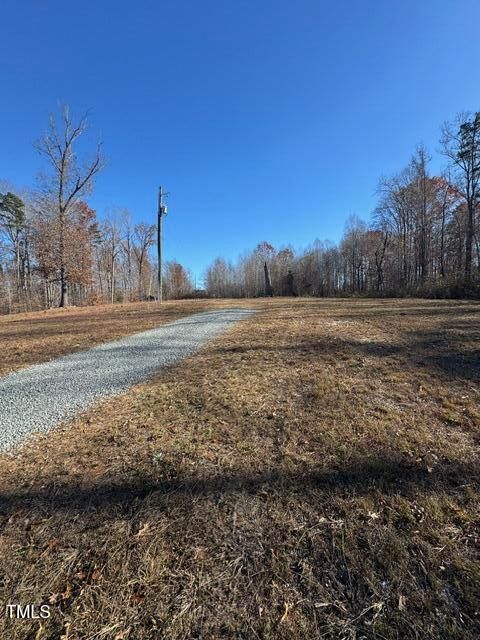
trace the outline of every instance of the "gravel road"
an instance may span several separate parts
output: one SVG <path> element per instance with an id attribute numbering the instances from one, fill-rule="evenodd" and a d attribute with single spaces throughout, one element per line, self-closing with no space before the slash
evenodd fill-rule
<path id="1" fill-rule="evenodd" d="M 254 313 L 250 310 L 234 308 L 195 314 L 163 326 L 44 363 L 32 366 L 0 378 L 0 451 L 7 451 L 24 440 L 34 432 L 45 432 L 89 407 L 94 401 L 121 393 L 160 369 L 192 354 L 209 340 L 219 335 L 236 322 Z"/>

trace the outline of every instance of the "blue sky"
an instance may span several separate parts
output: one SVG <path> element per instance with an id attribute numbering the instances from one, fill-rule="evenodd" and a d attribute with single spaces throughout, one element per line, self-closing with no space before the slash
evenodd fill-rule
<path id="1" fill-rule="evenodd" d="M 172 192 L 166 224 L 165 257 L 177 259 L 199 276 L 217 254 L 232 258 L 265 238 L 276 246 L 290 244 L 301 248 L 317 238 L 338 241 L 350 213 L 368 219 L 375 203 L 375 191 L 379 176 L 397 171 L 405 165 L 418 142 L 426 144 L 434 158 L 431 169 L 438 170 L 443 164 L 437 153 L 440 125 L 459 111 L 480 109 L 480 2 L 476 0 L 315 0 L 135 0 L 86 0 L 81 4 L 55 0 L 3 0 L 0 45 L 0 73 L 3 94 L 0 103 L 0 178 L 21 185 L 33 185 L 42 162 L 31 145 L 45 128 L 49 112 L 68 102 L 76 115 L 90 108 L 92 132 L 101 134 L 109 162 L 90 201 L 101 216 L 110 207 L 130 208 L 135 220 L 155 220 L 157 186 L 161 183 Z"/>

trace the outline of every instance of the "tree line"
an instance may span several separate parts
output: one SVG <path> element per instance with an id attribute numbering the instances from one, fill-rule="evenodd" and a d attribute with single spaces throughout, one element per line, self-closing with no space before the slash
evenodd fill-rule
<path id="1" fill-rule="evenodd" d="M 441 147 L 447 164 L 442 175 L 432 175 L 429 170 L 430 157 L 423 145 L 417 148 L 408 165 L 397 174 L 379 181 L 378 203 L 368 224 L 353 215 L 348 219 L 342 239 L 338 244 L 316 241 L 305 250 L 295 251 L 290 245 L 277 249 L 265 241 L 234 263 L 223 258 L 215 259 L 205 272 L 205 291 L 196 293 L 188 270 L 176 261 L 165 263 L 165 298 L 179 298 L 202 294 L 214 297 L 252 297 L 264 295 L 300 295 L 323 296 L 348 295 L 461 297 L 480 296 L 480 112 L 462 114 L 442 128 Z M 131 214 L 125 209 L 112 210 L 100 220 L 87 202 L 97 177 L 106 164 L 100 142 L 84 158 L 78 153 L 89 125 L 86 116 L 75 122 L 66 106 L 57 118 L 51 116 L 47 130 L 35 145 L 44 162 L 44 170 L 35 188 L 22 191 L 0 182 L 0 313 L 64 306 L 156 299 L 157 294 L 157 266 L 155 258 L 156 226 L 145 222 L 133 223 Z"/>
<path id="2" fill-rule="evenodd" d="M 156 226 L 145 222 L 133 223 L 131 213 L 124 209 L 113 210 L 100 221 L 87 201 L 94 187 L 96 178 L 105 166 L 105 159 L 100 142 L 87 157 L 80 158 L 78 151 L 88 125 L 86 116 L 75 122 L 67 106 L 57 118 L 51 115 L 47 131 L 34 146 L 46 163 L 35 189 L 19 190 L 7 184 L 0 184 L 0 313 L 64 306 L 155 299 L 157 295 L 157 267 L 153 250 L 156 240 Z M 166 262 L 164 285 L 166 295 L 171 298 L 183 297 L 193 291 L 191 275 L 176 261 Z"/>
<path id="3" fill-rule="evenodd" d="M 445 170 L 440 176 L 429 173 L 430 156 L 422 145 L 418 146 L 408 165 L 397 174 L 379 181 L 378 202 L 369 224 L 352 215 L 348 220 L 341 241 L 336 245 L 318 240 L 305 250 L 296 253 L 291 246 L 276 249 L 265 240 L 235 263 L 218 257 L 207 269 L 205 280 L 208 294 L 217 297 L 249 297 L 265 295 L 301 295 L 324 296 L 348 295 L 455 297 L 480 297 L 480 112 L 459 114 L 454 121 L 443 126 L 440 142 L 443 156 L 447 159 Z"/>

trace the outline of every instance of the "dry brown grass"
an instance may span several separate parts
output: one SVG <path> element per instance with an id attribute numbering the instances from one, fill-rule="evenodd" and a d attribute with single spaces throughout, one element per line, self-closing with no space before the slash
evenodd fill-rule
<path id="1" fill-rule="evenodd" d="M 225 305 L 225 301 L 209 300 L 196 300 L 192 301 L 168 301 L 160 305 L 156 303 L 140 303 L 104 305 L 93 307 L 70 307 L 63 309 L 52 309 L 47 311 L 17 314 L 8 316 L 0 316 L 0 343 L 2 347 L 2 357 L 0 361 L 0 375 L 16 369 L 63 355 L 88 348 L 101 343 L 155 327 L 166 322 L 173 321 L 185 315 Z"/>
<path id="2" fill-rule="evenodd" d="M 104 402 L 71 424 L 0 460 L 1 486 L 0 586 L 5 602 L 51 602 L 53 614 L 48 622 L 0 620 L 0 638 L 49 640 L 237 639 L 437 639 L 474 640 L 480 636 L 480 562 L 478 550 L 479 489 L 480 361 L 478 357 L 480 306 L 477 302 L 276 300 L 255 303 L 262 311 L 206 347 L 202 352 L 120 397 Z"/>

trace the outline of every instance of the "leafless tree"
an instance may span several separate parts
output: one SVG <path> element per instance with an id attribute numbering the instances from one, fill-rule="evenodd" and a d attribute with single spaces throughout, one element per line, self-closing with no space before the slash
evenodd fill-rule
<path id="1" fill-rule="evenodd" d="M 465 244 L 465 284 L 470 287 L 472 276 L 472 254 L 475 231 L 476 213 L 480 203 L 480 111 L 474 114 L 466 113 L 459 114 L 453 123 L 445 123 L 443 128 L 441 141 L 444 155 L 448 158 L 456 175 L 458 187 L 465 199 L 468 214 L 467 221 Z"/>
<path id="2" fill-rule="evenodd" d="M 53 113 L 50 117 L 48 130 L 35 145 L 39 153 L 48 160 L 49 172 L 43 179 L 43 186 L 44 192 L 49 201 L 54 203 L 56 217 L 58 218 L 59 254 L 60 300 L 59 306 L 63 307 L 68 305 L 68 282 L 66 266 L 65 241 L 66 225 L 70 214 L 75 205 L 91 191 L 95 178 L 104 166 L 104 160 L 101 150 L 100 141 L 97 145 L 92 158 L 83 162 L 79 160 L 76 151 L 78 141 L 88 128 L 87 115 L 82 116 L 78 122 L 74 122 L 70 113 L 68 106 L 64 106 L 61 112 L 61 118 L 59 124 Z"/>
<path id="3" fill-rule="evenodd" d="M 155 243 L 155 238 L 156 226 L 143 223 L 140 223 L 134 226 L 134 235 L 133 252 L 137 261 L 138 273 L 138 288 L 139 298 L 141 299 L 145 297 L 145 284 L 143 279 L 144 275 L 144 266 L 148 259 L 148 254 L 149 250 Z"/>
<path id="4" fill-rule="evenodd" d="M 115 300 L 116 282 L 116 274 L 117 260 L 121 250 L 121 238 L 120 223 L 114 218 L 104 222 L 101 229 L 102 245 L 102 265 L 107 275 L 107 279 L 109 292 L 109 301 L 113 304 Z"/>

